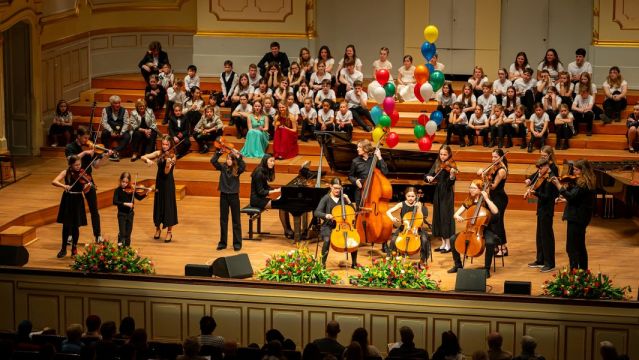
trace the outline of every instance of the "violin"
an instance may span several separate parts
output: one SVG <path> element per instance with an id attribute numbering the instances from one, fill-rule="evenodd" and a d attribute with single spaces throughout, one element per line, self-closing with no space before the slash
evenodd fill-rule
<path id="1" fill-rule="evenodd" d="M 104 153 L 109 151 L 109 149 L 105 148 L 103 144 L 96 144 L 90 140 L 86 140 L 88 141 L 86 143 L 81 145 L 82 148 L 86 150 L 93 150 L 96 154 L 100 155 Z"/>
<path id="2" fill-rule="evenodd" d="M 535 181 L 530 184 L 532 185 L 529 186 L 524 194 L 524 199 L 527 199 L 532 195 L 533 191 L 537 190 L 543 185 L 544 181 L 548 180 L 550 175 L 550 171 L 549 170 L 546 174 L 539 176 L 539 172 L 537 173 Z"/>
<path id="3" fill-rule="evenodd" d="M 79 169 L 81 170 L 71 172 L 71 178 L 73 182 L 72 188 L 75 183 L 80 183 L 82 186 L 82 192 L 86 194 L 93 188 L 95 188 L 93 181 L 92 176 L 83 169 Z"/>
<path id="4" fill-rule="evenodd" d="M 412 211 L 405 214 L 402 219 L 404 226 L 402 233 L 398 235 L 395 245 L 397 250 L 401 253 L 409 255 L 413 255 L 420 251 L 421 246 L 421 242 L 418 230 L 419 230 L 422 225 L 424 220 L 422 211 L 419 211 L 423 205 L 419 205 L 419 200 L 423 195 L 420 189 L 417 195 Z"/>
<path id="5" fill-rule="evenodd" d="M 449 159 L 443 162 L 440 162 L 437 172 L 433 175 L 433 180 L 429 183 L 435 183 L 438 176 L 442 171 L 452 172 L 453 171 L 458 172 L 457 164 L 456 164 L 455 160 L 451 159 Z"/>
<path id="6" fill-rule="evenodd" d="M 157 191 L 155 189 L 151 187 L 139 186 L 134 186 L 133 184 L 129 184 L 127 187 L 123 188 L 123 191 L 128 194 L 131 195 L 135 194 L 136 195 L 141 196 L 145 195 L 149 192 L 153 191 Z"/>
<path id="7" fill-rule="evenodd" d="M 227 143 L 223 136 L 219 136 L 213 143 L 214 147 L 219 150 L 223 152 L 228 154 L 231 153 L 235 154 L 240 153 L 235 148 L 234 144 L 230 143 Z"/>
<path id="8" fill-rule="evenodd" d="M 480 193 L 477 203 L 468 207 L 466 211 L 473 214 L 471 218 L 467 218 L 465 230 L 459 233 L 455 241 L 455 248 L 458 253 L 471 257 L 476 257 L 482 255 L 485 249 L 484 229 L 490 221 L 491 215 L 490 210 L 482 206 L 484 199 L 483 195 Z M 482 192 L 486 191 L 490 184 L 485 182 Z M 472 199 L 467 199 L 467 203 L 472 203 Z"/>
<path id="9" fill-rule="evenodd" d="M 552 180 L 557 179 L 561 184 L 566 185 L 575 185 L 577 180 L 579 179 L 579 176 L 575 175 L 562 175 L 560 176 L 552 178 L 554 179 Z"/>
<path id="10" fill-rule="evenodd" d="M 340 191 L 340 206 L 334 207 L 331 213 L 335 222 L 335 229 L 332 231 L 330 239 L 331 248 L 336 251 L 349 253 L 357 250 L 360 243 L 360 237 L 358 233 L 355 229 L 355 222 L 356 212 L 352 205 L 345 205 L 343 190 Z"/>

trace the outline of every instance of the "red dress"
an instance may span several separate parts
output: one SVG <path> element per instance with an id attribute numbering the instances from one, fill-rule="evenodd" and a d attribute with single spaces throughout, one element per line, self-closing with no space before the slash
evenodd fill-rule
<path id="1" fill-rule="evenodd" d="M 289 129 L 289 127 L 292 127 L 291 120 L 287 118 L 285 125 L 286 127 L 281 126 L 276 128 L 274 136 L 273 145 L 274 152 L 273 156 L 277 159 L 287 159 L 295 157 L 299 154 L 298 137 L 297 132 Z"/>

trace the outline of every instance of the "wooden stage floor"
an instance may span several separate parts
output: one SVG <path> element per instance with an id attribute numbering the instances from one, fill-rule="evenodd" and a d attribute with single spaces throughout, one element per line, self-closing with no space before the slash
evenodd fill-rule
<path id="1" fill-rule="evenodd" d="M 174 228 L 173 242 L 166 244 L 161 240 L 153 240 L 152 200 L 145 200 L 137 203 L 132 243 L 143 255 L 152 258 L 156 265 L 156 273 L 164 275 L 183 275 L 185 263 L 210 263 L 217 257 L 234 254 L 233 248 L 222 251 L 215 250 L 219 237 L 219 199 L 212 197 L 188 196 L 178 203 L 179 225 Z M 633 298 L 639 281 L 639 275 L 632 265 L 639 257 L 639 235 L 637 231 L 639 223 L 638 219 L 608 219 L 594 218 L 587 232 L 587 243 L 591 269 L 609 274 L 617 285 L 629 285 L 633 287 Z M 487 292 L 502 293 L 504 280 L 532 281 L 534 294 L 540 294 L 543 282 L 552 277 L 552 273 L 543 274 L 526 266 L 535 259 L 535 235 L 536 217 L 533 211 L 511 210 L 506 213 L 506 226 L 510 256 L 505 258 L 505 267 L 497 258 L 497 269 L 488 280 Z M 64 161 L 60 159 L 35 159 L 19 161 L 20 168 L 30 171 L 31 175 L 17 183 L 0 190 L 0 225 L 7 223 L 17 216 L 59 203 L 60 190 L 51 186 L 50 182 L 58 171 L 64 168 Z M 269 256 L 280 251 L 294 249 L 295 245 L 283 237 L 277 211 L 267 211 L 263 215 L 262 228 L 274 235 L 261 241 L 244 241 L 242 252 L 247 253 L 255 271 L 261 269 Z M 37 228 L 38 241 L 28 246 L 31 261 L 25 266 L 54 269 L 68 269 L 71 258 L 57 259 L 56 255 L 60 247 L 61 225 L 53 223 Z M 131 164 L 128 159 L 117 164 L 110 163 L 95 172 L 96 181 L 101 190 L 116 187 L 118 174 L 122 171 L 139 172 L 140 179 L 154 178 L 155 168 L 142 166 L 139 162 Z M 433 278 L 441 281 L 441 288 L 446 291 L 454 289 L 455 275 L 446 272 L 452 265 L 452 255 L 435 252 L 430 268 Z M 568 263 L 565 251 L 565 237 L 566 225 L 561 220 L 561 213 L 556 213 L 554 223 L 556 242 L 556 261 L 558 269 Z M 117 238 L 116 207 L 110 206 L 100 210 L 103 236 L 112 240 Z M 339 268 L 339 262 L 344 259 L 344 254 L 331 252 L 326 266 L 344 279 L 357 271 Z M 80 243 L 93 241 L 90 225 L 81 229 Z M 371 259 L 363 247 L 360 251 L 359 264 L 370 265 Z M 475 269 L 483 263 L 483 256 L 467 266 Z M 244 215 L 242 221 L 243 233 L 248 231 L 247 219 Z M 308 246 L 314 253 L 316 246 L 314 242 Z M 176 168 L 176 179 L 181 178 L 180 171 Z M 439 246 L 439 240 L 432 243 L 433 248 Z M 247 203 L 248 199 L 242 199 L 242 206 Z M 218 175 L 212 173 L 211 182 Z"/>

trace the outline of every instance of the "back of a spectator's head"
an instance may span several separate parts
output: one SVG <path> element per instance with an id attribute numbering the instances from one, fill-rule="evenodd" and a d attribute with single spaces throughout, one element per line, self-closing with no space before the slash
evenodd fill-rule
<path id="1" fill-rule="evenodd" d="M 203 316 L 200 321 L 200 328 L 201 334 L 205 335 L 209 335 L 212 334 L 215 329 L 217 325 L 213 317 L 209 316 Z"/>
<path id="2" fill-rule="evenodd" d="M 80 340 L 82 335 L 83 330 L 81 324 L 72 324 L 68 326 L 66 330 L 66 334 L 68 341 L 72 342 L 76 342 Z"/>
<path id="3" fill-rule="evenodd" d="M 99 316 L 95 315 L 88 315 L 85 321 L 86 331 L 89 332 L 97 332 L 99 329 L 101 324 L 101 320 Z"/>
<path id="4" fill-rule="evenodd" d="M 133 318 L 131 317 L 126 317 L 122 319 L 119 327 L 119 331 L 120 335 L 124 335 L 130 337 L 135 329 L 135 322 Z"/>
<path id="5" fill-rule="evenodd" d="M 344 359 L 347 360 L 356 360 L 363 359 L 364 357 L 364 352 L 361 346 L 357 341 L 353 341 L 346 349 L 344 355 Z"/>
<path id="6" fill-rule="evenodd" d="M 488 355 L 485 351 L 481 350 L 477 350 L 479 351 L 475 351 L 472 355 L 472 360 L 489 360 L 489 356 Z"/>
<path id="7" fill-rule="evenodd" d="M 523 336 L 521 341 L 522 353 L 530 354 L 534 354 L 537 344 L 536 340 L 531 336 L 526 335 L 524 336 Z"/>
<path id="8" fill-rule="evenodd" d="M 503 342 L 503 337 L 497 332 L 491 332 L 487 337 L 487 342 L 489 349 L 501 349 Z"/>
<path id="9" fill-rule="evenodd" d="M 185 356 L 190 358 L 198 356 L 200 349 L 200 345 L 196 337 L 189 337 L 184 340 L 183 345 L 183 351 Z"/>
<path id="10" fill-rule="evenodd" d="M 32 323 L 28 320 L 24 320 L 19 323 L 19 324 L 17 328 L 17 334 L 20 339 L 28 338 L 30 334 L 32 331 L 33 327 Z"/>
<path id="11" fill-rule="evenodd" d="M 341 330 L 340 331 L 340 326 L 338 322 L 334 320 L 327 322 L 326 329 L 326 333 L 329 337 L 333 337 L 333 338 L 337 337 Z"/>
<path id="12" fill-rule="evenodd" d="M 278 340 L 274 340 L 267 342 L 267 343 L 263 350 L 267 356 L 280 356 L 282 351 L 282 343 Z"/>
<path id="13" fill-rule="evenodd" d="M 141 328 L 134 330 L 129 341 L 129 342 L 137 348 L 143 347 L 146 346 L 147 342 L 147 334 L 145 330 Z"/>
<path id="14" fill-rule="evenodd" d="M 306 345 L 302 353 L 302 359 L 307 360 L 305 359 L 314 360 L 320 360 L 322 359 L 322 355 L 320 349 L 316 344 L 311 342 Z"/>
<path id="15" fill-rule="evenodd" d="M 102 337 L 103 340 L 109 340 L 113 338 L 115 336 L 117 329 L 116 325 L 114 321 L 108 321 L 104 323 L 103 323 L 100 328 L 100 333 Z"/>
<path id="16" fill-rule="evenodd" d="M 281 344 L 283 343 L 285 339 L 283 335 L 279 330 L 275 329 L 271 329 L 266 332 L 265 337 L 266 343 L 270 343 L 272 341 L 277 340 Z"/>
<path id="17" fill-rule="evenodd" d="M 407 326 L 402 326 L 399 330 L 402 343 L 406 344 L 410 344 L 414 342 L 414 334 L 411 328 Z"/>
<path id="18" fill-rule="evenodd" d="M 282 343 L 282 349 L 284 350 L 288 350 L 295 351 L 296 349 L 296 345 L 294 341 L 290 339 L 285 339 Z"/>
<path id="19" fill-rule="evenodd" d="M 603 341 L 599 343 L 600 347 L 600 351 L 601 359 L 604 360 L 618 360 L 618 355 L 615 347 L 613 343 L 609 341 Z"/>
<path id="20" fill-rule="evenodd" d="M 134 360 L 135 358 L 136 352 L 135 347 L 131 344 L 128 343 L 121 346 L 119 351 L 120 355 L 120 360 Z"/>

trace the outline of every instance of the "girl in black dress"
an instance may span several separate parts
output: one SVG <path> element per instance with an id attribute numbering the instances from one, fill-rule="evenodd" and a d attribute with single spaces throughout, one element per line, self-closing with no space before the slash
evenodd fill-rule
<path id="1" fill-rule="evenodd" d="M 68 168 L 64 170 L 52 181 L 52 185 L 61 188 L 65 190 L 62 195 L 57 218 L 57 222 L 63 224 L 62 231 L 62 244 L 60 252 L 56 256 L 62 259 L 67 253 L 66 249 L 68 236 L 72 236 L 72 256 L 77 255 L 77 245 L 79 237 L 79 227 L 87 225 L 83 192 L 84 186 L 91 186 L 91 182 L 87 183 L 86 179 L 91 179 L 82 169 L 80 158 L 75 155 L 71 155 L 68 159 Z M 84 180 L 82 181 L 78 180 L 81 176 Z"/>
<path id="2" fill-rule="evenodd" d="M 442 237 L 442 243 L 440 247 L 434 250 L 444 253 L 450 252 L 451 248 L 450 242 L 450 238 L 455 232 L 455 224 L 453 216 L 454 210 L 454 186 L 456 178 L 457 170 L 456 166 L 445 167 L 446 164 L 453 165 L 453 152 L 449 145 L 442 145 L 439 151 L 439 157 L 431 169 L 425 176 L 426 182 L 430 183 L 436 180 L 436 185 L 434 193 L 433 204 L 432 237 Z"/>
<path id="3" fill-rule="evenodd" d="M 142 160 L 150 166 L 156 162 L 158 167 L 156 178 L 156 193 L 154 199 L 154 205 L 153 218 L 156 229 L 154 239 L 159 239 L 161 235 L 161 227 L 168 228 L 164 243 L 172 242 L 172 227 L 178 224 L 178 218 L 173 171 L 176 160 L 176 156 L 170 136 L 163 136 L 161 149 L 141 157 Z"/>
<path id="4" fill-rule="evenodd" d="M 114 191 L 113 200 L 113 205 L 117 206 L 118 210 L 117 215 L 119 231 L 118 236 L 118 246 L 124 246 L 129 247 L 131 242 L 131 238 L 134 216 L 134 211 L 133 211 L 135 200 L 133 199 L 141 200 L 145 198 L 148 192 L 148 190 L 138 194 L 136 190 L 136 184 L 131 183 L 132 180 L 130 172 L 123 172 L 119 178 L 120 186 Z"/>
<path id="5" fill-rule="evenodd" d="M 333 178 L 331 182 L 330 192 L 323 197 L 314 212 L 314 216 L 324 220 L 321 226 L 320 235 L 323 242 L 322 251 L 322 264 L 325 267 L 330 247 L 330 242 L 331 234 L 335 226 L 335 221 L 333 221 L 332 210 L 337 206 L 341 205 L 340 193 L 342 192 L 342 181 L 338 178 Z M 357 250 L 351 253 L 352 268 L 356 268 L 357 264 Z M 351 202 L 347 195 L 343 194 L 345 204 L 349 205 Z"/>
<path id="6" fill-rule="evenodd" d="M 484 169 L 479 169 L 477 173 L 478 175 L 487 175 L 487 179 L 490 183 L 489 192 L 491 201 L 493 201 L 499 210 L 499 213 L 494 221 L 494 225 L 493 227 L 497 236 L 501 239 L 501 245 L 498 245 L 495 256 L 499 257 L 504 256 L 508 256 L 508 251 L 504 221 L 505 213 L 508 203 L 508 196 L 504 190 L 508 174 L 508 163 L 505 157 L 502 149 L 496 149 L 492 151 L 492 162 L 495 162 L 502 158 L 500 162 L 494 165 L 488 173 L 484 174 Z"/>
<path id="7" fill-rule="evenodd" d="M 399 234 L 403 232 L 404 228 L 407 224 L 403 223 L 403 219 L 406 214 L 416 212 L 420 212 L 422 213 L 425 225 L 428 215 L 428 209 L 418 200 L 416 191 L 414 187 L 410 186 L 404 190 L 405 201 L 398 203 L 387 211 L 386 214 L 395 224 L 400 224 L 400 226 L 393 232 L 390 244 L 389 254 L 397 250 L 396 245 L 396 241 Z M 421 243 L 420 250 L 420 261 L 423 265 L 426 263 L 430 250 L 430 243 L 428 239 L 426 231 L 421 227 L 418 231 Z M 394 216 L 393 213 L 401 209 L 399 218 Z"/>
<path id="8" fill-rule="evenodd" d="M 271 208 L 271 200 L 268 196 L 273 193 L 281 193 L 281 188 L 272 188 L 268 183 L 274 181 L 275 173 L 275 158 L 269 154 L 264 154 L 260 163 L 253 171 L 251 175 L 251 183 L 250 206 L 262 209 L 267 209 Z M 288 213 L 281 210 L 279 212 L 280 220 L 285 231 L 285 236 L 288 238 L 292 238 L 294 234 L 291 228 Z"/>
<path id="9" fill-rule="evenodd" d="M 240 153 L 234 150 L 227 155 L 224 164 L 218 161 L 224 151 L 216 151 L 210 162 L 220 173 L 220 178 L 218 188 L 220 195 L 220 240 L 216 250 L 226 249 L 227 244 L 228 222 L 229 208 L 232 216 L 233 240 L 233 246 L 235 251 L 239 251 L 242 246 L 242 240 L 239 193 L 240 183 L 239 177 L 245 170 L 245 163 Z"/>
<path id="10" fill-rule="evenodd" d="M 562 185 L 557 177 L 553 178 L 552 182 L 559 190 L 559 194 L 566 202 L 565 208 L 562 219 L 567 221 L 567 229 L 566 250 L 569 258 L 570 268 L 573 269 L 579 268 L 584 270 L 588 269 L 588 257 L 585 240 L 586 230 L 591 218 L 593 207 L 593 197 L 595 190 L 595 179 L 591 164 L 586 159 L 576 161 L 573 168 L 573 174 L 576 178 L 575 184 Z"/>

